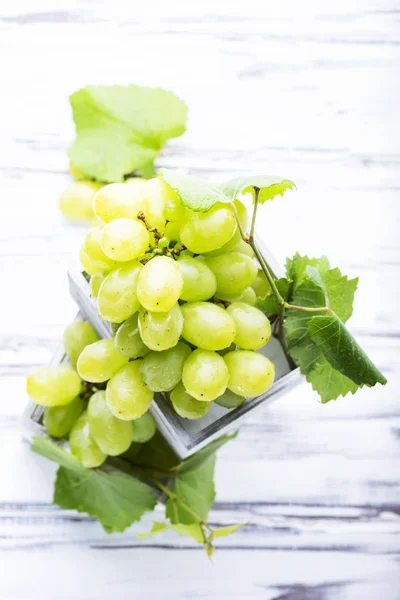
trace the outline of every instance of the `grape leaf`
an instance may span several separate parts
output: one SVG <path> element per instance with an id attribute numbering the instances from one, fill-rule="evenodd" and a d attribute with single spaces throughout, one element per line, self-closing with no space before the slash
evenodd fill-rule
<path id="1" fill-rule="evenodd" d="M 320 273 L 329 298 L 329 306 L 344 323 L 352 316 L 353 309 L 354 296 L 358 283 L 358 277 L 350 280 L 345 276 L 343 276 L 338 268 L 334 268 Z"/>
<path id="2" fill-rule="evenodd" d="M 177 474 L 172 492 L 173 491 L 201 520 L 206 521 L 208 513 L 214 502 L 215 496 L 214 477 L 215 453 L 199 464 L 195 469 Z M 170 519 L 171 523 L 191 524 L 196 522 L 196 519 L 182 507 L 180 503 L 171 498 L 167 501 L 166 508 L 166 516 Z"/>
<path id="3" fill-rule="evenodd" d="M 292 190 L 296 188 L 295 184 L 291 181 L 279 177 L 267 176 L 241 176 L 219 185 L 225 196 L 231 201 L 235 200 L 239 195 L 250 192 L 254 198 L 255 192 L 255 188 L 259 188 L 258 200 L 261 204 L 276 197 L 278 195 L 283 196 L 284 192 L 288 190 Z"/>
<path id="4" fill-rule="evenodd" d="M 218 187 L 207 181 L 196 177 L 185 175 L 164 169 L 160 172 L 160 176 L 176 193 L 179 197 L 182 204 L 193 211 L 198 212 L 207 212 L 217 203 L 228 203 L 229 201 Z"/>
<path id="5" fill-rule="evenodd" d="M 164 532 L 169 529 L 175 531 L 180 535 L 188 537 L 192 537 L 196 542 L 200 543 L 204 543 L 204 537 L 200 526 L 196 523 L 186 525 L 181 523 L 171 524 L 164 522 L 154 522 L 152 527 L 150 531 L 142 534 L 138 534 L 137 537 L 144 539 Z"/>
<path id="6" fill-rule="evenodd" d="M 150 531 L 146 533 L 137 534 L 137 538 L 138 537 L 142 539 L 150 537 L 157 534 L 162 533 L 167 530 L 169 529 L 169 524 L 165 522 L 153 522 L 153 523 L 152 527 Z"/>
<path id="7" fill-rule="evenodd" d="M 310 258 L 307 256 L 301 256 L 298 252 L 290 259 L 286 259 L 286 269 L 287 277 L 294 282 L 294 288 L 300 286 L 306 276 L 307 267 L 313 267 L 317 268 L 320 275 L 323 279 L 324 274 L 330 267 L 328 258 L 324 256 L 317 258 Z"/>
<path id="8" fill-rule="evenodd" d="M 386 384 L 386 379 L 374 365 L 339 318 L 335 315 L 320 315 L 312 317 L 308 324 L 308 328 L 311 338 L 314 342 L 322 351 L 325 357 L 335 370 L 339 371 L 343 375 L 347 377 L 360 386 L 364 385 L 373 386 L 377 383 Z"/>
<path id="9" fill-rule="evenodd" d="M 313 389 L 318 393 L 321 399 L 322 403 L 327 403 L 328 401 L 335 400 L 340 396 L 345 396 L 349 393 L 354 394 L 359 388 L 359 386 L 336 370 L 332 366 L 321 353 L 310 369 L 306 377 L 307 381 L 311 384 Z"/>
<path id="10" fill-rule="evenodd" d="M 46 438 L 36 437 L 32 446 L 32 450 L 62 465 L 58 468 L 54 492 L 54 502 L 61 507 L 87 513 L 90 516 L 98 519 L 107 533 L 123 531 L 134 522 L 140 519 L 144 512 L 153 509 L 156 504 L 156 498 L 152 489 L 145 485 L 137 479 L 119 472 L 106 466 L 95 469 L 86 469 L 69 454 Z"/>
<path id="11" fill-rule="evenodd" d="M 186 129 L 187 109 L 185 103 L 169 91 L 132 85 L 126 86 L 88 86 L 71 95 L 70 99 L 77 136 L 69 151 L 70 160 L 88 176 L 101 181 L 110 182 L 122 181 L 125 175 L 136 170 L 151 172 L 156 157 L 168 139 L 182 134 Z"/>
<path id="12" fill-rule="evenodd" d="M 239 529 L 245 525 L 245 523 L 241 523 L 243 524 L 237 524 L 221 527 L 213 531 L 213 539 L 215 539 L 228 536 L 234 533 Z"/>

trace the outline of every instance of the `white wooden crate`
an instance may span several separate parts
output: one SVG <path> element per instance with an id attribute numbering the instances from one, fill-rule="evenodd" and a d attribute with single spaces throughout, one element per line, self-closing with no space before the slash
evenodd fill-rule
<path id="1" fill-rule="evenodd" d="M 286 391 L 301 381 L 301 376 L 298 368 L 292 369 L 285 352 L 280 343 L 276 338 L 271 337 L 270 342 L 260 351 L 271 360 L 275 365 L 276 374 L 274 383 L 270 389 L 262 395 L 249 399 L 242 405 L 233 409 L 226 409 L 214 403 L 206 416 L 196 420 L 189 420 L 179 417 L 172 407 L 167 395 L 163 393 L 155 393 L 153 403 L 150 409 L 157 423 L 159 430 L 180 458 L 185 458 L 222 435 L 237 428 L 242 420 L 250 413 L 262 404 L 271 403 Z M 109 323 L 103 320 L 98 313 L 96 301 L 91 295 L 89 283 L 81 269 L 77 268 L 69 271 L 68 275 L 71 294 L 86 320 L 90 322 L 102 338 L 112 337 Z M 277 277 L 282 276 L 282 270 L 264 244 L 258 240 L 258 245 Z"/>

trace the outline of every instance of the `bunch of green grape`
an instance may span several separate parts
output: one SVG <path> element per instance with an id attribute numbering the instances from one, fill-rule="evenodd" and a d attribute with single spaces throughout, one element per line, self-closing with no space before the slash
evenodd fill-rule
<path id="1" fill-rule="evenodd" d="M 68 438 L 71 452 L 86 468 L 93 468 L 101 465 L 108 456 L 116 456 L 127 452 L 150 440 L 156 432 L 156 424 L 151 414 L 147 411 L 152 394 L 147 390 L 142 404 L 143 410 L 139 410 L 131 419 L 119 418 L 108 401 L 107 394 L 100 383 L 128 363 L 113 345 L 113 340 L 100 340 L 96 332 L 88 322 L 76 321 L 66 328 L 64 335 L 64 347 L 69 361 L 56 366 L 40 367 L 27 377 L 27 392 L 33 400 L 44 407 L 43 424 L 49 435 L 56 438 Z M 77 366 L 86 348 L 96 348 L 97 371 L 93 366 L 88 368 L 94 374 L 90 381 L 85 381 L 77 370 Z"/>
<path id="2" fill-rule="evenodd" d="M 111 324 L 114 338 L 98 341 L 85 347 L 77 361 L 77 369 L 81 378 L 91 383 L 107 383 L 105 394 L 107 405 L 114 416 L 122 420 L 133 420 L 145 413 L 151 404 L 154 392 L 166 392 L 177 414 L 183 418 L 196 419 L 206 415 L 213 401 L 229 409 L 241 405 L 246 399 L 263 393 L 272 385 L 274 378 L 274 364 L 258 351 L 267 343 L 271 334 L 271 327 L 266 315 L 255 306 L 257 296 L 265 296 L 269 285 L 256 263 L 250 246 L 242 240 L 232 206 L 220 203 L 205 213 L 194 212 L 184 207 L 176 193 L 160 178 L 145 180 L 134 178 L 124 183 L 114 183 L 101 187 L 93 196 L 93 210 L 99 222 L 87 232 L 80 254 L 81 263 L 90 280 L 91 293 L 97 300 L 98 313 Z M 240 200 L 234 202 L 244 230 L 247 226 L 247 212 Z"/>

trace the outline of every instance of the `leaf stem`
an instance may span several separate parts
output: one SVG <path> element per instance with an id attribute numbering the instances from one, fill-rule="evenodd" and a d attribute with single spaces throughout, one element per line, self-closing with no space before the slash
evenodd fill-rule
<path id="1" fill-rule="evenodd" d="M 210 533 L 214 533 L 213 532 L 212 528 L 204 521 L 188 506 L 184 502 L 180 497 L 158 481 L 154 479 L 154 483 L 171 499 L 173 503 L 178 502 L 185 511 L 193 517 L 200 527 L 204 527 L 210 531 Z"/>
<path id="2" fill-rule="evenodd" d="M 332 311 L 328 306 L 320 307 L 307 307 L 290 304 L 282 297 L 275 283 L 273 275 L 268 264 L 259 250 L 251 234 L 248 237 L 245 233 L 241 224 L 236 206 L 232 204 L 239 231 L 243 240 L 250 245 L 257 259 L 264 274 L 270 285 L 272 291 L 277 299 L 280 306 L 285 309 L 292 309 L 307 312 L 326 312 L 332 315 Z M 251 228 L 251 232 L 255 224 L 254 210 Z M 258 198 L 257 193 L 255 198 Z"/>
<path id="3" fill-rule="evenodd" d="M 249 236 L 249 243 L 254 241 L 254 235 L 256 219 L 257 213 L 260 188 L 254 186 L 254 201 L 252 218 Z"/>

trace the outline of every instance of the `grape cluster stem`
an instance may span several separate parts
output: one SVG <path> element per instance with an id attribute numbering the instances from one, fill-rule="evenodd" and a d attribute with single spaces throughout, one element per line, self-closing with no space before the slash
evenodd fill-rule
<path id="1" fill-rule="evenodd" d="M 288 303 L 281 295 L 275 283 L 270 267 L 256 245 L 254 238 L 254 234 L 256 218 L 259 201 L 259 196 L 260 188 L 254 187 L 254 204 L 250 232 L 247 236 L 241 223 L 237 209 L 233 202 L 232 205 L 238 228 L 242 238 L 252 249 L 259 263 L 261 268 L 271 287 L 271 289 L 277 299 L 279 306 L 285 309 L 289 309 L 315 313 L 316 312 L 325 312 L 332 315 L 334 314 L 329 306 L 319 307 L 306 307 Z"/>

